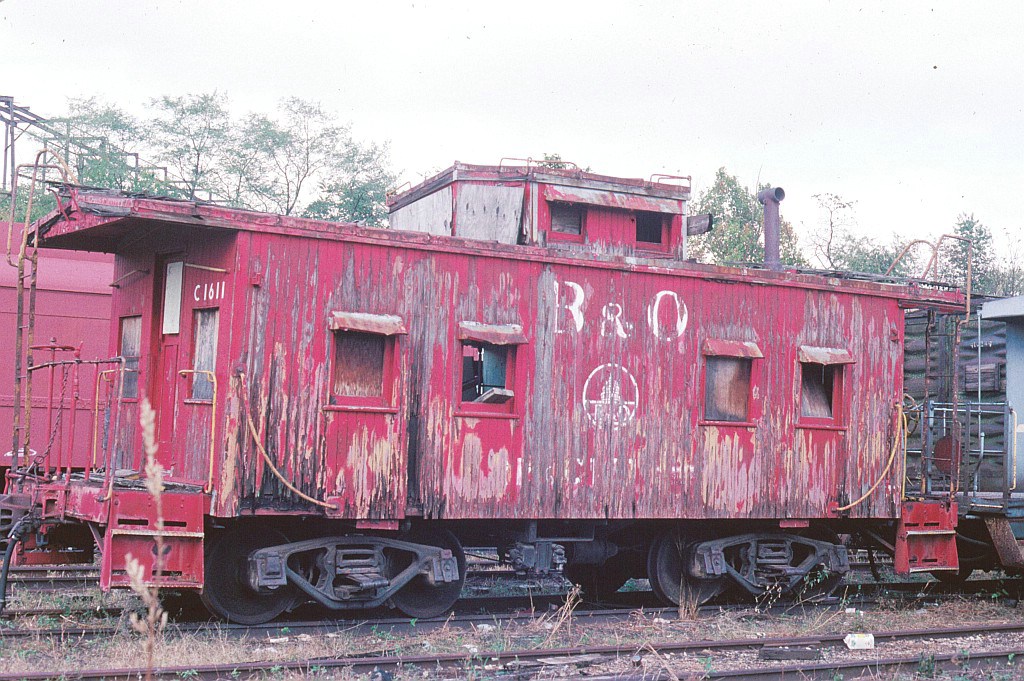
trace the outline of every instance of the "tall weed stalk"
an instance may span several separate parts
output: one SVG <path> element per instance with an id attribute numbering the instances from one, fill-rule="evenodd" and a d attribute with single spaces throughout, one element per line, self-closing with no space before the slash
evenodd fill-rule
<path id="1" fill-rule="evenodd" d="M 163 575 L 165 556 L 164 533 L 164 517 L 162 509 L 163 469 L 156 457 L 158 447 L 155 436 L 155 413 L 147 398 L 142 399 L 140 409 L 140 421 L 146 458 L 144 482 L 147 490 L 154 500 L 156 516 L 154 541 L 156 545 L 156 555 L 153 563 L 151 579 L 147 579 L 146 567 L 130 554 L 126 554 L 126 571 L 129 577 L 131 589 L 140 597 L 146 608 L 145 616 L 132 612 L 129 617 L 133 629 L 144 636 L 144 648 L 146 656 L 146 680 L 151 681 L 154 665 L 154 652 L 157 640 L 167 624 L 167 614 L 162 608 L 159 597 L 159 584 Z"/>

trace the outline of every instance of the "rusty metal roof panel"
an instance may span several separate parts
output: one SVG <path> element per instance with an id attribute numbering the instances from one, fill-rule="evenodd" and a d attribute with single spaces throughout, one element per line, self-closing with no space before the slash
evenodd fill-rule
<path id="1" fill-rule="evenodd" d="M 804 362 L 829 365 L 838 364 L 848 364 L 856 362 L 848 350 L 840 348 L 833 348 L 809 346 L 800 346 L 798 355 L 799 361 Z"/>
<path id="2" fill-rule="evenodd" d="M 764 355 L 757 343 L 752 341 L 735 341 L 716 339 L 706 339 L 703 344 L 702 351 L 703 355 L 728 356 L 747 358 L 763 358 Z"/>
<path id="3" fill-rule="evenodd" d="M 458 337 L 462 340 L 469 340 L 488 343 L 496 345 L 507 345 L 522 344 L 528 342 L 521 324 L 487 324 L 463 321 L 458 323 Z"/>
<path id="4" fill-rule="evenodd" d="M 593 189 L 546 186 L 543 191 L 544 198 L 549 201 L 555 201 L 602 206 L 612 208 L 676 214 L 683 214 L 685 201 L 677 199 L 670 199 L 609 191 L 601 191 Z"/>
<path id="5" fill-rule="evenodd" d="M 403 335 L 407 333 L 406 327 L 401 317 L 394 315 L 333 311 L 330 316 L 329 329 L 334 330 L 345 330 L 369 332 L 384 335 Z"/>

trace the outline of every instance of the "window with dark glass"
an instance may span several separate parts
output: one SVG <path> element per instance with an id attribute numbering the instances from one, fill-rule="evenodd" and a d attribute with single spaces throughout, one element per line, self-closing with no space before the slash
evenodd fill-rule
<path id="1" fill-rule="evenodd" d="M 640 211 L 636 213 L 635 221 L 636 223 L 636 242 L 642 244 L 662 244 L 664 239 L 664 216 L 660 213 Z"/>
<path id="2" fill-rule="evenodd" d="M 551 230 L 559 234 L 574 235 L 578 236 L 582 234 L 583 216 L 583 211 L 582 207 L 571 204 L 554 202 L 549 204 L 551 220 Z"/>
<path id="3" fill-rule="evenodd" d="M 134 399 L 138 397 L 139 366 L 141 339 L 141 316 L 121 317 L 120 326 L 120 333 L 119 354 L 124 360 L 124 373 L 122 387 L 122 397 L 128 399 Z"/>
<path id="4" fill-rule="evenodd" d="M 332 378 L 332 398 L 375 398 L 383 396 L 385 360 L 388 336 L 370 332 L 346 330 L 335 330 L 333 334 L 334 352 Z"/>
<path id="5" fill-rule="evenodd" d="M 498 345 L 482 342 L 464 341 L 462 345 L 462 370 L 461 397 L 462 401 L 484 404 L 503 404 L 508 402 L 514 397 L 509 374 L 509 366 L 514 346 L 506 345 Z"/>
<path id="6" fill-rule="evenodd" d="M 711 421 L 736 422 L 748 422 L 749 417 L 752 359 L 747 357 L 717 356 L 707 356 L 706 361 L 705 390 L 705 419 Z"/>
<path id="7" fill-rule="evenodd" d="M 197 309 L 193 311 L 193 365 L 191 399 L 202 401 L 213 401 L 213 378 L 205 372 L 215 372 L 219 318 L 219 311 L 216 307 L 206 309 Z"/>

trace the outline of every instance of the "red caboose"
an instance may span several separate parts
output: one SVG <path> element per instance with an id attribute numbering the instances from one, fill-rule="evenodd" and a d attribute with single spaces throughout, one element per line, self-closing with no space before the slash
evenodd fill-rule
<path id="1" fill-rule="evenodd" d="M 951 309 L 962 302 L 958 293 L 753 268 L 710 267 L 685 262 L 687 233 L 708 227 L 708 220 L 687 215 L 688 185 L 680 178 L 651 182 L 539 167 L 456 165 L 392 200 L 390 231 L 248 212 L 205 204 L 68 187 L 63 210 L 36 225 L 40 246 L 111 252 L 117 257 L 110 341 L 117 395 L 89 442 L 89 470 L 40 476 L 25 470 L 8 488 L 8 522 L 38 529 L 19 548 L 19 560 L 37 562 L 101 546 L 104 587 L 124 585 L 127 552 L 154 567 L 154 535 L 164 534 L 165 556 L 153 580 L 170 587 L 201 590 L 210 610 L 234 621 L 262 622 L 309 598 L 335 610 L 391 602 L 411 616 L 437 615 L 457 599 L 466 570 L 461 545 L 495 545 L 517 569 L 565 570 L 592 585 L 617 588 L 629 576 L 646 577 L 667 600 L 711 597 L 732 580 L 756 595 L 769 588 L 832 587 L 847 569 L 846 554 L 835 533 L 861 522 L 891 530 L 901 511 L 900 418 L 904 308 L 926 306 Z M 139 419 L 143 396 L 154 408 L 156 457 L 166 470 L 160 531 L 154 503 L 140 480 L 145 458 Z"/>

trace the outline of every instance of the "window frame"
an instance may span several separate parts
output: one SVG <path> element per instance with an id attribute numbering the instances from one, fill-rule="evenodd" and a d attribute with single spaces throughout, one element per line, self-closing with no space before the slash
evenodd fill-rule
<path id="1" fill-rule="evenodd" d="M 633 212 L 634 234 L 634 242 L 637 249 L 641 250 L 659 252 L 664 252 L 668 250 L 671 230 L 671 224 L 670 215 L 654 211 L 642 211 L 638 210 Z M 638 237 L 641 216 L 657 217 L 660 222 L 660 236 L 659 241 L 655 242 L 651 241 L 641 241 Z"/>
<path id="2" fill-rule="evenodd" d="M 701 350 L 702 364 L 700 383 L 700 416 L 698 424 L 702 426 L 755 428 L 761 415 L 760 405 L 754 396 L 760 383 L 761 366 L 764 355 L 755 341 L 736 341 L 717 339 L 705 339 Z M 746 420 L 738 421 L 711 419 L 707 416 L 708 358 L 721 358 L 744 359 L 750 361 L 750 377 L 747 391 Z"/>
<path id="3" fill-rule="evenodd" d="M 585 243 L 587 230 L 587 216 L 588 212 L 586 204 L 567 201 L 547 200 L 547 211 L 548 215 L 547 226 L 548 241 L 572 243 Z M 580 220 L 580 232 L 577 234 L 558 231 L 554 230 L 554 210 L 557 208 L 570 208 L 579 212 Z"/>
<path id="4" fill-rule="evenodd" d="M 518 379 L 519 347 L 526 344 L 527 340 L 520 325 L 516 324 L 497 325 L 474 322 L 459 322 L 457 335 L 458 349 L 453 386 L 453 396 L 455 407 L 455 416 L 468 417 L 519 418 L 519 412 L 522 402 L 519 398 L 520 384 Z M 505 367 L 505 389 L 512 392 L 511 398 L 501 403 L 485 403 L 463 400 L 463 358 L 466 346 L 493 346 L 506 348 Z"/>
<path id="5" fill-rule="evenodd" d="M 142 329 L 142 314 L 136 315 L 126 315 L 119 317 L 118 332 L 118 355 L 124 359 L 124 374 L 135 373 L 135 389 L 134 394 L 130 396 L 125 394 L 125 382 L 122 378 L 121 392 L 120 399 L 125 402 L 137 402 L 139 398 L 141 379 Z M 138 355 L 129 356 L 124 354 L 124 328 L 126 320 L 138 320 Z M 128 369 L 129 359 L 135 359 L 135 369 Z"/>
<path id="6" fill-rule="evenodd" d="M 847 378 L 849 371 L 846 366 L 857 363 L 850 352 L 844 349 L 802 345 L 798 349 L 795 376 L 794 392 L 796 397 L 796 427 L 801 428 L 845 431 L 848 427 L 849 419 L 848 415 Z M 807 416 L 803 412 L 804 371 L 805 365 L 832 367 L 833 371 L 831 401 L 832 417 Z"/>
<path id="7" fill-rule="evenodd" d="M 184 305 L 184 294 L 185 262 L 183 257 L 177 257 L 164 262 L 162 301 L 161 308 L 160 327 L 162 336 L 176 335 L 180 337 L 182 312 Z"/>
<path id="8" fill-rule="evenodd" d="M 197 359 L 197 332 L 199 328 L 197 321 L 199 314 L 215 311 L 217 315 L 217 322 L 214 330 L 213 341 L 212 367 L 202 371 L 212 371 L 216 376 L 217 366 L 217 357 L 220 347 L 220 306 L 198 306 L 191 309 L 191 315 L 189 333 L 190 337 L 189 354 L 190 364 L 188 376 L 189 380 L 188 393 L 183 402 L 190 405 L 212 405 L 214 401 L 213 388 L 213 381 L 203 374 L 195 373 L 199 370 L 196 363 Z M 196 397 L 195 388 L 201 380 L 209 381 L 211 385 L 211 394 L 209 398 L 203 397 Z"/>
<path id="9" fill-rule="evenodd" d="M 396 364 L 401 351 L 401 336 L 406 335 L 407 331 L 402 318 L 396 315 L 373 314 L 358 312 L 332 312 L 328 324 L 327 340 L 326 395 L 322 407 L 324 411 L 356 411 L 398 413 L 398 373 Z M 384 337 L 384 345 L 381 394 L 377 396 L 356 396 L 334 394 L 334 377 L 337 360 L 336 334 L 340 332 L 368 333 Z"/>

